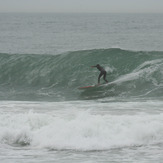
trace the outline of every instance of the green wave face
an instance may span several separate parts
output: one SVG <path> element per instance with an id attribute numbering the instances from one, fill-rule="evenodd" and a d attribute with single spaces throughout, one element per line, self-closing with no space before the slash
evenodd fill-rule
<path id="1" fill-rule="evenodd" d="M 152 52 L 138 51 L 131 51 L 119 49 L 96 49 L 90 50 L 68 52 L 66 54 L 54 55 L 10 54 L 0 54 L 0 99 L 15 100 L 52 100 L 56 101 L 61 100 L 75 100 L 100 98 L 121 97 L 125 98 L 132 97 L 163 97 L 163 52 L 151 51 Z M 101 64 L 107 72 L 108 85 L 85 90 L 84 91 L 78 90 L 78 87 L 96 84 L 99 72 L 96 68 L 91 68 L 91 65 Z M 101 77 L 101 83 L 104 83 L 103 79 Z"/>

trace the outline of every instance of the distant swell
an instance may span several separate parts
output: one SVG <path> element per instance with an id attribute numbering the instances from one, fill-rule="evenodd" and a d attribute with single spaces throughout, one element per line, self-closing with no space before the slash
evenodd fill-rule
<path id="1" fill-rule="evenodd" d="M 48 100 L 90 99 L 108 97 L 126 97 L 130 96 L 149 97 L 163 97 L 163 52 L 155 51 L 145 52 L 147 51 L 131 51 L 119 49 L 95 49 L 93 50 L 85 50 L 70 52 L 58 55 L 44 55 L 22 54 L 6 54 L 0 53 L 0 99 L 23 100 L 37 100 L 50 99 Z M 80 92 L 77 88 L 81 86 L 96 84 L 98 75 L 99 74 L 98 70 L 90 68 L 91 65 L 96 65 L 97 63 L 101 64 L 105 68 L 108 73 L 107 78 L 112 84 L 89 91 Z M 100 82 L 103 82 L 102 78 Z"/>

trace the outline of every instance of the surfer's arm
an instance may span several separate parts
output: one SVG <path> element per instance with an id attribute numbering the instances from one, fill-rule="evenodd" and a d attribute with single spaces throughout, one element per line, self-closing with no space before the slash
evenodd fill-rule
<path id="1" fill-rule="evenodd" d="M 91 66 L 93 68 L 98 66 Z"/>

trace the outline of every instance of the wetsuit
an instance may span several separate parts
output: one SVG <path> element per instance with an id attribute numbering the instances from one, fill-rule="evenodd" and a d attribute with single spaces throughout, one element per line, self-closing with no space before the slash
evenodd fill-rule
<path id="1" fill-rule="evenodd" d="M 106 73 L 105 69 L 98 64 L 95 66 L 93 66 L 97 68 L 100 72 L 98 79 L 98 84 L 100 84 L 100 79 L 103 75 L 103 80 L 104 78 L 105 82 L 109 83 L 108 82 L 106 79 Z"/>

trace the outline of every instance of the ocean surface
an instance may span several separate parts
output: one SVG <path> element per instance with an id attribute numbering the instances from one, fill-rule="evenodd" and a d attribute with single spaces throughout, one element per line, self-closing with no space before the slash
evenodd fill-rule
<path id="1" fill-rule="evenodd" d="M 46 14 L 40 13 L 35 14 L 15 13 L 0 13 L 0 162 L 5 163 L 107 163 L 155 163 L 153 162 L 162 163 L 163 157 L 163 14 L 64 14 L 50 13 Z M 97 79 L 100 72 L 95 68 L 91 68 L 91 65 L 101 64 L 107 72 L 107 79 L 110 83 L 85 90 L 78 89 L 79 87 L 97 84 Z M 102 77 L 100 83 L 104 83 Z"/>

